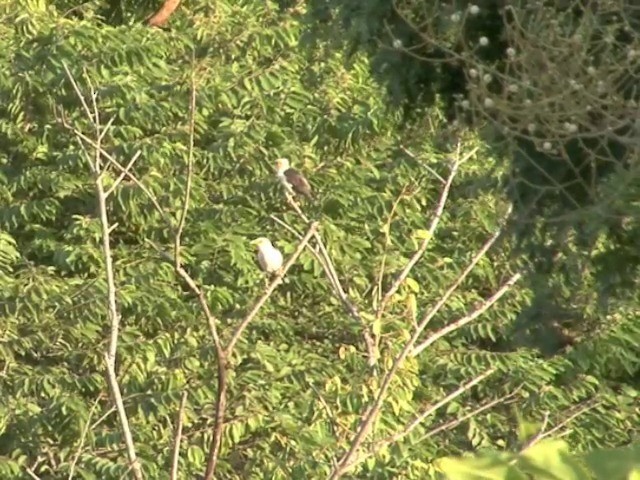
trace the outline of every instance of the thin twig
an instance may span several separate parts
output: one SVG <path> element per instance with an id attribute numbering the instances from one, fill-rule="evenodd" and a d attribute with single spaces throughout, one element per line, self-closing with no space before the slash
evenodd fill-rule
<path id="1" fill-rule="evenodd" d="M 115 157 L 105 150 L 102 146 L 92 139 L 70 125 L 63 120 L 62 123 L 66 128 L 74 132 L 77 137 L 94 148 L 100 150 L 102 156 L 112 164 L 138 187 L 142 190 L 152 203 L 156 210 L 166 222 L 169 228 L 173 229 L 173 222 L 167 215 L 160 205 L 154 194 L 134 175 L 123 166 Z"/>
<path id="2" fill-rule="evenodd" d="M 314 237 L 316 241 L 319 253 L 324 261 L 321 263 L 330 281 L 334 287 L 334 291 L 342 303 L 345 310 L 354 320 L 361 324 L 363 331 L 363 336 L 366 348 L 367 348 L 368 362 L 370 366 L 374 365 L 377 359 L 377 351 L 374 340 L 371 334 L 369 325 L 361 316 L 357 307 L 349 298 L 342 286 L 328 251 L 319 233 L 315 233 Z M 305 222 L 309 224 L 309 220 L 291 194 L 285 192 L 286 199 L 288 203 Z"/>
<path id="3" fill-rule="evenodd" d="M 248 325 L 255 317 L 261 308 L 266 302 L 277 287 L 282 282 L 283 278 L 291 267 L 302 253 L 307 244 L 315 233 L 318 227 L 318 222 L 312 222 L 305 235 L 292 255 L 282 268 L 282 269 L 269 285 L 262 296 L 256 302 L 245 317 L 236 328 L 231 338 L 226 347 L 225 351 L 228 357 L 232 353 L 235 346 L 241 335 Z"/>
<path id="4" fill-rule="evenodd" d="M 587 402 L 585 406 L 578 408 L 575 413 L 572 414 L 553 428 L 545 432 L 544 429 L 546 425 L 546 421 L 543 425 L 540 432 L 527 442 L 525 444 L 521 449 L 522 452 L 531 447 L 545 438 L 554 434 L 566 425 L 572 421 L 579 416 L 596 407 L 600 402 L 591 402 Z"/>
<path id="5" fill-rule="evenodd" d="M 142 151 L 138 150 L 132 157 L 129 162 L 124 168 L 124 169 L 116 179 L 110 188 L 106 191 L 105 196 L 109 197 L 121 183 L 127 175 L 133 166 L 133 165 L 141 155 Z"/>
<path id="6" fill-rule="evenodd" d="M 377 320 L 381 318 L 388 303 L 408 276 L 410 272 L 424 254 L 430 243 L 440 222 L 449 194 L 452 183 L 460 165 L 478 151 L 476 147 L 462 159 L 458 156 L 452 167 L 449 175 L 443 188 L 434 216 L 428 229 L 427 234 L 414 254 L 385 294 L 378 308 L 376 315 Z"/>
<path id="7" fill-rule="evenodd" d="M 444 431 L 452 429 L 468 419 L 472 418 L 485 411 L 499 404 L 504 403 L 513 398 L 522 387 L 518 387 L 517 389 L 505 396 L 493 400 L 484 404 L 459 418 L 444 423 L 429 431 L 418 440 L 419 443 Z"/>
<path id="8" fill-rule="evenodd" d="M 37 480 L 41 480 L 41 478 L 35 474 L 31 468 L 27 467 L 25 467 L 25 469 L 28 474 L 32 479 Z"/>
<path id="9" fill-rule="evenodd" d="M 446 184 L 446 180 L 430 167 L 419 160 L 415 154 L 414 154 L 404 146 L 401 145 L 400 148 L 403 152 L 415 160 L 421 163 L 422 166 L 439 180 L 442 184 Z"/>
<path id="10" fill-rule="evenodd" d="M 324 398 L 315 386 L 311 383 L 308 383 L 318 398 L 329 419 L 332 432 L 337 442 L 340 437 L 338 429 L 338 423 L 334 413 Z M 333 457 L 332 460 L 332 464 L 334 468 L 338 465 Z"/>
<path id="11" fill-rule="evenodd" d="M 361 316 L 356 306 L 349 298 L 341 284 L 332 264 L 330 256 L 320 236 L 317 232 L 314 236 L 320 248 L 315 248 L 309 243 L 307 247 L 320 263 L 328 279 L 334 293 L 341 302 L 345 311 L 356 321 L 364 325 L 364 321 Z M 300 240 L 304 237 L 288 224 L 274 215 L 269 215 L 274 221 L 289 231 Z M 366 328 L 364 334 L 365 342 L 370 353 L 374 345 L 373 341 Z"/>
<path id="12" fill-rule="evenodd" d="M 384 246 L 382 259 L 380 263 L 377 285 L 376 300 L 376 304 L 375 309 L 382 302 L 382 284 L 384 276 L 388 250 L 388 248 L 391 242 L 390 235 L 391 225 L 395 217 L 395 213 L 402 199 L 405 197 L 408 185 L 405 185 L 393 203 L 390 211 L 384 226 L 385 243 Z"/>
<path id="13" fill-rule="evenodd" d="M 170 479 L 173 480 L 178 480 L 178 472 L 180 452 L 180 447 L 182 436 L 184 409 L 185 411 L 187 396 L 187 392 L 185 389 L 182 394 L 177 415 L 176 427 L 173 444 L 171 468 Z"/>
<path id="14" fill-rule="evenodd" d="M 429 336 L 429 338 L 422 342 L 411 351 L 411 356 L 417 356 L 425 349 L 439 339 L 451 332 L 458 329 L 474 320 L 484 313 L 504 295 L 523 275 L 518 272 L 510 277 L 494 294 L 483 302 L 471 312 L 460 319 L 446 326 Z"/>
<path id="15" fill-rule="evenodd" d="M 72 460 L 70 466 L 68 480 L 72 480 L 77 463 L 82 453 L 83 448 L 86 437 L 90 429 L 91 425 L 90 421 L 96 408 L 97 408 L 102 397 L 98 396 L 90 408 L 87 420 L 81 434 L 80 440 L 77 451 Z"/>
<path id="16" fill-rule="evenodd" d="M 436 403 L 428 408 L 418 415 L 400 432 L 389 439 L 390 442 L 395 442 L 403 438 L 409 434 L 425 420 L 429 416 L 439 409 L 467 391 L 493 374 L 497 370 L 494 368 L 490 368 L 485 372 L 472 379 L 441 399 Z"/>
<path id="17" fill-rule="evenodd" d="M 126 447 L 129 458 L 130 467 L 134 474 L 135 480 L 143 480 L 143 475 L 135 451 L 133 439 L 129 425 L 126 412 L 116 374 L 114 367 L 110 360 L 108 353 L 105 353 L 104 357 L 107 370 L 107 379 L 118 414 L 123 432 Z"/>
<path id="18" fill-rule="evenodd" d="M 192 69 L 190 102 L 189 125 L 189 144 L 187 166 L 187 176 L 184 201 L 175 235 L 174 247 L 175 263 L 176 268 L 180 267 L 181 261 L 180 257 L 181 239 L 182 233 L 185 225 L 189 204 L 192 185 L 193 169 L 194 143 L 195 122 L 196 100 L 196 95 L 195 70 Z"/>

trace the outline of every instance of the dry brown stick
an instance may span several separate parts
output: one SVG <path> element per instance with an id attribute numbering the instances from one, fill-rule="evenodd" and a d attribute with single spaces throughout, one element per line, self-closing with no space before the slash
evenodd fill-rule
<path id="1" fill-rule="evenodd" d="M 164 26 L 170 17 L 178 7 L 182 0 L 165 0 L 159 10 L 147 19 L 147 25 L 154 27 L 160 27 Z"/>
<path id="2" fill-rule="evenodd" d="M 393 378 L 403 362 L 409 355 L 415 344 L 430 321 L 464 280 L 488 250 L 498 239 L 502 231 L 500 229 L 485 243 L 471 261 L 467 268 L 460 274 L 458 278 L 429 312 L 422 318 L 414 332 L 401 351 L 395 358 L 390 368 L 383 377 L 381 384 L 373 401 L 361 418 L 360 424 L 349 448 L 339 460 L 337 468 L 332 470 L 329 480 L 335 480 L 341 477 L 348 470 L 349 465 L 367 436 L 379 413 Z"/>
<path id="3" fill-rule="evenodd" d="M 185 389 L 182 394 L 177 415 L 176 426 L 174 437 L 172 453 L 172 458 L 170 474 L 170 480 L 178 480 L 178 469 L 179 465 L 180 449 L 184 419 L 184 411 L 186 406 L 187 392 Z"/>
<path id="4" fill-rule="evenodd" d="M 137 457 L 127 415 L 123 404 L 122 397 L 115 370 L 115 366 L 119 333 L 120 317 L 117 307 L 116 299 L 117 287 L 116 289 L 112 254 L 110 246 L 110 228 L 106 203 L 106 196 L 101 177 L 102 152 L 101 141 L 104 137 L 100 122 L 100 118 L 96 99 L 98 95 L 91 84 L 92 113 L 76 81 L 65 63 L 62 64 L 77 96 L 81 102 L 89 120 L 93 123 L 96 135 L 95 152 L 93 163 L 88 159 L 94 175 L 97 199 L 102 232 L 102 248 L 105 265 L 105 271 L 107 286 L 107 309 L 111 327 L 108 349 L 105 355 L 107 370 L 107 378 L 111 393 L 116 406 L 130 464 L 136 480 L 142 480 L 143 476 Z"/>

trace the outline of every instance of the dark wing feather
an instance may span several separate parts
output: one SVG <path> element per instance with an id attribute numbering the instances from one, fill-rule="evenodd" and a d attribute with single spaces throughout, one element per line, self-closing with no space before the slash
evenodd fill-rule
<path id="1" fill-rule="evenodd" d="M 284 172 L 284 176 L 288 183 L 292 186 L 293 190 L 297 193 L 305 196 L 311 198 L 311 189 L 310 185 L 303 175 L 293 168 L 289 168 Z"/>

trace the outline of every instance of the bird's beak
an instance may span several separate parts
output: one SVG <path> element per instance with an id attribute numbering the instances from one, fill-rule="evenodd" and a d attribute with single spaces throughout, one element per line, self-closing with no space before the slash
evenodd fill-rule
<path id="1" fill-rule="evenodd" d="M 250 245 L 254 246 L 258 245 L 259 241 L 258 243 L 258 240 L 251 240 L 250 243 Z"/>

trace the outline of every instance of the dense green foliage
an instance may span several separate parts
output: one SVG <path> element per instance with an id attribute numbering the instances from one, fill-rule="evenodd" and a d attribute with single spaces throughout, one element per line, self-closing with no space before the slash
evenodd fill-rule
<path id="1" fill-rule="evenodd" d="M 309 176 L 317 201 L 301 204 L 307 215 L 320 221 L 320 231 L 345 290 L 374 334 L 380 334 L 381 356 L 378 370 L 387 371 L 419 320 L 434 306 L 500 225 L 513 198 L 513 148 L 497 148 L 472 121 L 443 149 L 439 141 L 452 103 L 418 83 L 411 87 L 433 96 L 434 104 L 409 116 L 392 101 L 365 52 L 336 48 L 356 27 L 383 28 L 366 16 L 346 25 L 331 18 L 336 2 L 325 2 L 321 22 L 315 8 L 250 0 L 192 1 L 180 7 L 167 30 L 151 29 L 141 23 L 156 3 L 15 0 L 0 8 L 0 369 L 0 478 L 29 478 L 28 471 L 43 478 L 119 479 L 128 469 L 122 434 L 105 377 L 104 355 L 109 335 L 106 270 L 95 182 L 89 163 L 93 150 L 74 130 L 96 141 L 94 128 L 64 68 L 68 68 L 88 102 L 94 88 L 102 126 L 112 121 L 102 144 L 123 165 L 141 151 L 131 171 L 159 203 L 161 214 L 140 186 L 127 178 L 107 199 L 118 306 L 122 318 L 117 361 L 118 380 L 145 478 L 167 478 L 181 392 L 188 391 L 179 469 L 181 478 L 197 478 L 205 469 L 215 416 L 217 361 L 207 322 L 197 299 L 153 245 L 172 253 L 174 228 L 184 204 L 190 143 L 189 109 L 191 78 L 195 76 L 194 174 L 182 243 L 185 268 L 201 287 L 226 342 L 264 288 L 249 240 L 266 235 L 289 257 L 299 239 L 273 219 L 273 215 L 303 234 L 307 226 L 286 202 L 272 170 L 275 158 L 285 156 Z M 483 448 L 519 450 L 538 429 L 557 425 L 575 451 L 626 445 L 638 436 L 638 344 L 640 340 L 638 277 L 638 183 L 616 183 L 637 170 L 637 163 L 597 184 L 605 199 L 562 226 L 563 243 L 548 241 L 558 235 L 550 207 L 523 233 L 519 206 L 504 233 L 428 325 L 424 338 L 470 313 L 518 271 L 525 277 L 480 317 L 405 361 L 394 378 L 374 431 L 359 453 L 401 430 L 417 414 L 490 368 L 496 372 L 428 417 L 416 429 L 353 467 L 353 478 L 430 478 L 436 474 L 436 458 Z M 225 431 L 217 478 L 325 478 L 350 444 L 359 421 L 381 384 L 367 363 L 362 326 L 334 295 L 320 263 L 306 250 L 244 333 L 232 357 Z M 455 156 L 473 153 L 455 177 L 438 229 L 426 252 L 395 295 L 381 321 L 374 321 L 379 301 L 426 235 Z M 397 73 L 420 67 L 403 56 L 388 67 Z M 371 1 L 367 15 L 385 17 L 388 4 Z M 101 178 L 108 190 L 120 173 L 111 165 Z M 613 207 L 622 210 L 622 225 L 608 220 Z M 433 71 L 437 82 L 447 82 L 447 72 Z"/>

